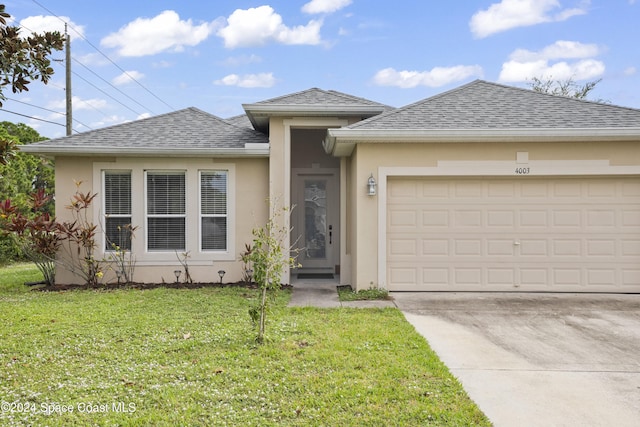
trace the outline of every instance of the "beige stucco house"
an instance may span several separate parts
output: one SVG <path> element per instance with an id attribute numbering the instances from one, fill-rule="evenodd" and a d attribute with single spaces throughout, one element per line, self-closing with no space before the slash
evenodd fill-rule
<path id="1" fill-rule="evenodd" d="M 106 256 L 117 225 L 132 223 L 138 229 L 130 247 L 137 261 L 135 281 L 172 281 L 179 264 L 176 253 L 188 252 L 191 274 L 196 281 L 218 281 L 217 270 L 226 270 L 225 281 L 240 280 L 242 271 L 239 254 L 252 239 L 251 229 L 266 222 L 269 212 L 267 198 L 284 206 L 295 206 L 288 221 L 291 242 L 301 247 L 301 269 L 287 272 L 283 280 L 288 283 L 298 274 L 332 275 L 357 289 L 380 287 L 391 290 L 476 291 L 640 292 L 640 110 L 555 96 L 478 80 L 441 94 L 398 109 L 339 92 L 314 89 L 243 106 L 247 115 L 224 120 L 193 108 L 23 147 L 25 151 L 56 158 L 57 216 L 64 217 L 66 204 L 78 181 L 98 195 L 91 216 L 100 227 L 98 256 Z M 78 280 L 60 268 L 56 280 L 61 283 Z"/>

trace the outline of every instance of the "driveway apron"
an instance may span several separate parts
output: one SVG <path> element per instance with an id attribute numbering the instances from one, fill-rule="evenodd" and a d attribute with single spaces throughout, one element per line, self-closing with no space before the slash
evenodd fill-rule
<path id="1" fill-rule="evenodd" d="M 409 321 L 425 338 L 472 398 L 496 426 L 640 426 L 640 295 L 582 294 L 430 293 L 393 292 L 395 303 Z"/>

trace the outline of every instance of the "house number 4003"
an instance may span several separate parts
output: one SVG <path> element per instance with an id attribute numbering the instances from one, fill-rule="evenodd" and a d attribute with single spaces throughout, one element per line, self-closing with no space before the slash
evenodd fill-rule
<path id="1" fill-rule="evenodd" d="M 525 175 L 530 173 L 530 168 L 528 167 L 520 167 L 522 168 L 517 168 L 515 169 L 515 173 L 519 175 Z"/>

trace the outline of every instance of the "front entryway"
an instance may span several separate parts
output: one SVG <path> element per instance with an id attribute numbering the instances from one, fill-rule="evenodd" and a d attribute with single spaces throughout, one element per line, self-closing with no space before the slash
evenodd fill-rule
<path id="1" fill-rule="evenodd" d="M 297 259 L 302 266 L 297 270 L 298 274 L 335 274 L 339 256 L 339 188 L 338 171 L 331 169 L 294 170 L 292 199 L 295 205 L 292 216 L 292 223 L 293 227 L 292 238 L 295 247 L 301 250 Z"/>

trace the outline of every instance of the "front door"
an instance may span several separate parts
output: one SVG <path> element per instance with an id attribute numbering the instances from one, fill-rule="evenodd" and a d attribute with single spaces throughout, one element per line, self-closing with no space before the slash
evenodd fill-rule
<path id="1" fill-rule="evenodd" d="M 338 193 L 339 189 L 336 171 L 329 169 L 325 171 L 321 170 L 315 170 L 308 172 L 299 171 L 294 173 L 294 181 L 295 207 L 293 211 L 293 220 L 294 228 L 292 234 L 294 246 L 300 249 L 298 261 L 301 265 L 300 273 L 335 273 L 339 255 L 339 201 Z"/>

